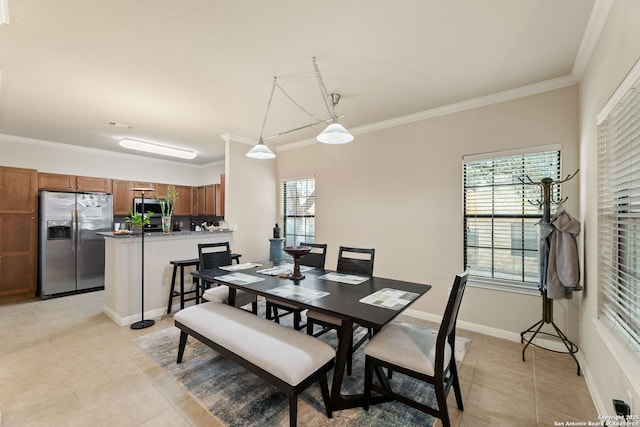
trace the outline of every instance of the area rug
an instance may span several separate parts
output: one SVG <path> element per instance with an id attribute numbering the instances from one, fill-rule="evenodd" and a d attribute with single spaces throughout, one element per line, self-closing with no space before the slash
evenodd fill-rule
<path id="1" fill-rule="evenodd" d="M 189 336 L 182 364 L 176 364 L 176 358 L 180 331 L 173 326 L 134 339 L 132 341 L 173 377 L 220 421 L 229 426 L 288 426 L 288 398 L 268 383 L 231 361 L 224 359 L 216 352 Z M 319 386 L 315 383 L 299 395 L 298 410 L 298 426 L 418 426 L 425 427 L 432 426 L 435 419 L 426 414 L 396 402 L 372 405 L 368 411 L 358 408 L 333 412 L 333 419 L 327 419 Z M 391 382 L 393 388 L 405 390 L 413 396 L 422 396 L 422 401 L 433 405 L 435 395 L 429 386 L 394 372 Z M 360 348 L 354 356 L 352 376 L 345 376 L 342 389 L 345 394 L 362 394 L 364 387 L 364 356 Z M 456 358 L 460 364 L 470 343 L 466 338 L 458 338 L 456 346 Z M 335 347 L 338 339 L 332 330 L 321 337 Z M 364 328 L 359 328 L 359 333 L 364 334 Z M 328 380 L 331 385 L 331 372 Z"/>

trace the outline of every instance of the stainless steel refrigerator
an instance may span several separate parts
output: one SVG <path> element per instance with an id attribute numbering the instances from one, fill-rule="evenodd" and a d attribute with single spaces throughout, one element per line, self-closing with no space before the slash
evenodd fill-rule
<path id="1" fill-rule="evenodd" d="M 40 298 L 47 298 L 91 290 L 104 288 L 104 237 L 96 233 L 111 231 L 113 223 L 112 195 L 95 193 L 73 193 L 40 191 L 39 263 L 38 286 Z"/>

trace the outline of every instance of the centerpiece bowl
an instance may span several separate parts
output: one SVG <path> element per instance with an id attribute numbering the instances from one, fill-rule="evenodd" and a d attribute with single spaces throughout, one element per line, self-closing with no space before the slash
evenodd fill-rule
<path id="1" fill-rule="evenodd" d="M 294 269 L 292 274 L 290 274 L 288 278 L 294 280 L 300 280 L 306 277 L 300 273 L 300 258 L 310 252 L 312 248 L 305 246 L 286 246 L 282 249 L 294 258 Z"/>

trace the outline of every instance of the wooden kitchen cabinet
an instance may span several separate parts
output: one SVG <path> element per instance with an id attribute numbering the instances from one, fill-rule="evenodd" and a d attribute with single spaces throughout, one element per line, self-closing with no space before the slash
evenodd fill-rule
<path id="1" fill-rule="evenodd" d="M 175 190 L 178 194 L 178 198 L 175 205 L 173 215 L 178 216 L 189 216 L 193 215 L 193 188 L 190 186 L 183 186 L 177 185 L 173 186 Z"/>
<path id="2" fill-rule="evenodd" d="M 36 295 L 37 229 L 37 205 L 38 175 L 36 170 L 4 167 L 0 167 L 0 301 L 6 301 L 32 298 Z"/>
<path id="3" fill-rule="evenodd" d="M 196 188 L 195 192 L 194 209 L 194 213 L 199 216 L 211 215 L 215 215 L 216 189 L 214 184 L 209 184 L 211 185 L 200 186 Z"/>
<path id="4" fill-rule="evenodd" d="M 52 190 L 78 192 L 99 192 L 112 193 L 112 180 L 105 178 L 80 176 L 48 173 L 38 173 L 38 188 L 42 190 Z"/>
<path id="5" fill-rule="evenodd" d="M 112 192 L 113 212 L 114 216 L 125 216 L 129 215 L 129 211 L 133 209 L 133 193 L 130 189 L 134 187 L 134 181 L 118 180 L 114 179 L 112 182 Z"/>

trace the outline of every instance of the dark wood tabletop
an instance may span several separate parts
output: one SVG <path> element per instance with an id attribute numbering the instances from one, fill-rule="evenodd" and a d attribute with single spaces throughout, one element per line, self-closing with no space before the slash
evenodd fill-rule
<path id="1" fill-rule="evenodd" d="M 235 299 L 235 291 L 239 289 L 266 297 L 338 317 L 343 320 L 343 334 L 338 346 L 331 396 L 334 409 L 343 409 L 362 405 L 361 396 L 342 396 L 340 391 L 349 349 L 349 337 L 352 336 L 354 323 L 367 328 L 380 329 L 408 307 L 411 303 L 396 309 L 385 308 L 361 302 L 360 300 L 382 289 L 387 288 L 418 294 L 413 301 L 431 289 L 430 285 L 377 277 L 369 278 L 361 284 L 348 284 L 319 278 L 330 271 L 317 268 L 304 271 L 305 279 L 298 280 L 262 274 L 256 272 L 282 263 L 261 260 L 260 266 L 249 269 L 232 272 L 221 269 L 200 270 L 192 273 L 194 277 L 207 282 L 223 284 L 229 287 L 229 304 L 233 306 Z M 276 295 L 268 291 L 286 285 L 291 285 L 328 293 L 322 297 L 306 301 L 301 301 Z M 263 279 L 253 283 L 241 285 L 225 280 L 225 276 L 236 272 L 250 275 Z"/>

